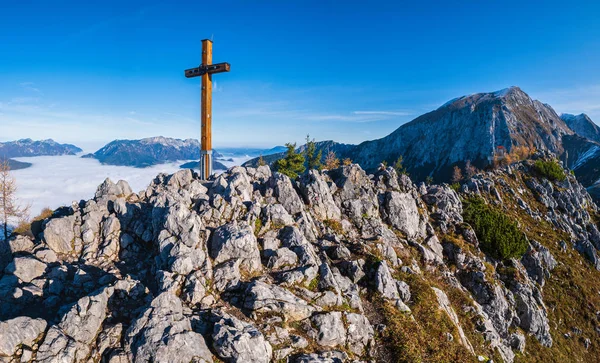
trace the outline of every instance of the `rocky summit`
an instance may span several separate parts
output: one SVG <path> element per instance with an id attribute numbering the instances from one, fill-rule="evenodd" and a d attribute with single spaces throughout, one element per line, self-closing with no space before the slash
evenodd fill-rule
<path id="1" fill-rule="evenodd" d="M 92 199 L 55 210 L 34 236 L 14 235 L 0 247 L 0 360 L 10 362 L 397 362 L 502 361 L 506 362 L 593 361 L 600 355 L 600 277 L 598 210 L 585 189 L 569 174 L 561 181 L 551 181 L 535 173 L 533 161 L 526 161 L 475 176 L 459 186 L 414 184 L 409 178 L 383 166 L 370 175 L 354 164 L 328 171 L 310 170 L 295 181 L 266 167 L 235 167 L 205 183 L 191 169 L 157 176 L 146 190 L 135 194 L 125 181 L 104 181 Z M 475 198 L 511 218 L 525 237 L 526 246 L 519 256 L 498 260 L 484 248 L 486 239 L 465 221 L 466 201 Z"/>

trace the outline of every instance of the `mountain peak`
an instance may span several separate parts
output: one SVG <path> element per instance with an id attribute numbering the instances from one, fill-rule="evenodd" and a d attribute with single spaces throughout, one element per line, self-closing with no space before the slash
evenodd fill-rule
<path id="1" fill-rule="evenodd" d="M 497 97 L 505 97 L 513 95 L 522 94 L 527 95 L 520 87 L 516 86 L 510 86 L 512 87 L 504 88 L 504 89 L 493 92 L 491 92 L 491 94 Z"/>
<path id="2" fill-rule="evenodd" d="M 584 113 L 577 115 L 563 113 L 560 117 L 567 125 L 570 128 L 578 134 L 590 140 L 600 143 L 600 127 L 593 122 L 589 116 Z"/>
<path id="3" fill-rule="evenodd" d="M 450 100 L 441 106 L 440 109 L 448 107 L 463 107 L 470 104 L 470 105 L 477 104 L 481 102 L 493 99 L 501 99 L 506 100 L 510 98 L 513 99 L 520 99 L 524 101 L 533 101 L 519 86 L 512 86 L 497 91 L 478 93 L 455 98 Z"/>

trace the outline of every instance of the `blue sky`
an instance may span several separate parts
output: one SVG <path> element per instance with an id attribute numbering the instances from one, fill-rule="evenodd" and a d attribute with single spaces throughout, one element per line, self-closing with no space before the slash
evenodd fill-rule
<path id="1" fill-rule="evenodd" d="M 533 97 L 552 105 L 558 112 L 587 113 L 598 123 L 600 119 L 600 5 L 593 2 L 523 1 L 423 1 L 419 2 L 301 1 L 154 2 L 150 1 L 0 1 L 0 141 L 21 138 L 51 138 L 92 148 L 116 138 L 139 138 L 160 135 L 183 138 L 199 136 L 199 79 L 185 79 L 183 70 L 200 64 L 200 39 L 214 38 L 214 62 L 231 62 L 231 73 L 214 75 L 213 120 L 214 146 L 272 146 L 291 141 L 302 141 L 308 132 L 317 139 L 355 143 L 384 136 L 399 126 L 457 96 L 518 85 Z"/>

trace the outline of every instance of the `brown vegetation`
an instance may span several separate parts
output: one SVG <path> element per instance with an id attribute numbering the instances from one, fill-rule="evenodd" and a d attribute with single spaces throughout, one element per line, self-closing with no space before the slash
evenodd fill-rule
<path id="1" fill-rule="evenodd" d="M 325 169 L 330 170 L 337 169 L 340 165 L 340 161 L 336 156 L 335 152 L 331 151 L 329 151 L 325 160 Z"/>
<path id="2" fill-rule="evenodd" d="M 24 206 L 26 207 L 19 206 L 16 194 L 17 189 L 15 180 L 10 173 L 10 167 L 7 161 L 0 162 L 0 227 L 2 227 L 4 231 L 4 238 L 7 239 L 9 235 L 8 227 L 9 225 L 9 220 L 16 219 L 21 222 L 27 219 L 29 210 L 29 206 Z"/>

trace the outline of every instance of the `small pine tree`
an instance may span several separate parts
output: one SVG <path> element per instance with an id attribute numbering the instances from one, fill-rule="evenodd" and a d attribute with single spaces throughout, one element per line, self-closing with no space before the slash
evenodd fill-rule
<path id="1" fill-rule="evenodd" d="M 457 166 L 455 165 L 453 170 L 452 183 L 460 183 L 463 179 L 463 177 L 461 169 Z"/>
<path id="2" fill-rule="evenodd" d="M 557 160 L 536 160 L 534 166 L 534 170 L 541 176 L 546 178 L 551 181 L 564 181 L 566 178 L 565 170 L 562 167 Z"/>
<path id="3" fill-rule="evenodd" d="M 311 140 L 309 134 L 306 137 L 306 147 L 305 152 L 306 166 L 308 170 L 314 170 L 312 169 L 320 170 L 322 166 L 321 162 L 322 156 L 322 150 L 316 151 L 316 144 L 314 139 Z"/>
<path id="4" fill-rule="evenodd" d="M 344 161 L 342 162 L 344 166 L 348 166 L 352 164 L 352 160 L 350 158 L 346 158 L 342 160 Z"/>
<path id="5" fill-rule="evenodd" d="M 433 177 L 430 175 L 426 177 L 425 183 L 428 185 L 432 185 L 434 181 Z"/>
<path id="6" fill-rule="evenodd" d="M 278 160 L 275 164 L 275 170 L 290 177 L 291 179 L 295 179 L 306 170 L 305 165 L 304 167 L 305 160 L 304 156 L 296 151 L 296 144 L 288 143 L 285 145 L 287 148 L 286 154 L 284 158 Z"/>
<path id="7" fill-rule="evenodd" d="M 468 198 L 463 201 L 463 215 L 464 221 L 470 224 L 473 228 L 479 240 L 481 250 L 495 258 L 501 260 L 507 260 L 513 258 L 520 258 L 527 250 L 528 242 L 523 232 L 519 229 L 518 224 L 500 209 L 487 204 L 481 197 L 474 196 Z"/>
<path id="8" fill-rule="evenodd" d="M 394 164 L 394 168 L 398 175 L 405 174 L 407 174 L 406 170 L 403 165 L 403 157 L 401 154 Z"/>
<path id="9" fill-rule="evenodd" d="M 266 163 L 262 155 L 260 155 L 260 156 L 257 163 L 259 167 L 260 166 L 265 166 L 266 164 Z"/>
<path id="10" fill-rule="evenodd" d="M 338 168 L 340 165 L 340 161 L 336 156 L 335 152 L 331 151 L 329 151 L 325 160 L 325 168 L 328 170 L 332 170 Z"/>

